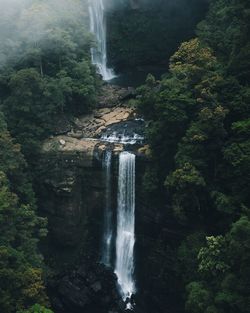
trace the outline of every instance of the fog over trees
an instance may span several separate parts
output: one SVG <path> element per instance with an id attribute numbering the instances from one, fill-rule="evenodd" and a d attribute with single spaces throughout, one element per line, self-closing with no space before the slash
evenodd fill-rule
<path id="1" fill-rule="evenodd" d="M 35 48 L 43 46 L 43 48 L 51 48 L 49 39 L 56 35 L 54 34 L 60 32 L 63 37 L 62 30 L 59 28 L 64 24 L 72 24 L 73 21 L 81 20 L 82 24 L 86 26 L 88 22 L 88 18 L 86 1 L 74 0 L 47 0 L 43 1 L 35 0 L 0 0 L 0 39 L 1 43 L 0 50 L 0 66 L 4 65 L 9 58 L 13 62 L 16 57 L 16 61 L 23 57 L 25 47 L 29 46 Z"/>

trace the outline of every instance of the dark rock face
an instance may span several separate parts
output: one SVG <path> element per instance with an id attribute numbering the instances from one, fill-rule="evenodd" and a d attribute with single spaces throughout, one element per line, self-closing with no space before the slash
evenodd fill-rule
<path id="1" fill-rule="evenodd" d="M 135 97 L 136 96 L 136 92 L 134 88 L 130 87 L 124 88 L 118 86 L 106 84 L 105 83 L 102 87 L 101 93 L 99 97 L 98 98 L 98 107 L 101 108 L 108 108 L 116 106 L 121 106 L 124 102 L 125 101 Z"/>
<path id="2" fill-rule="evenodd" d="M 115 69 L 117 73 L 123 73 L 130 68 L 132 70 L 138 67 L 150 65 L 161 66 L 167 70 L 169 57 L 176 51 L 181 42 L 191 39 L 195 34 L 195 30 L 197 23 L 203 19 L 207 10 L 207 0 L 137 0 L 113 0 L 114 4 L 107 13 L 108 41 L 107 45 L 110 65 Z M 115 4 L 117 2 L 121 5 Z"/>
<path id="3" fill-rule="evenodd" d="M 48 255 L 45 254 L 48 261 L 52 258 L 52 268 L 59 274 L 49 281 L 49 294 L 55 313 L 120 313 L 124 308 L 124 304 L 119 297 L 116 278 L 112 271 L 97 263 L 100 259 L 103 217 L 103 211 L 105 195 L 105 179 L 101 163 L 102 155 L 98 154 L 90 160 L 88 154 L 70 151 L 56 152 L 51 151 L 44 154 L 40 161 L 41 171 L 39 178 L 40 208 L 49 220 Z M 172 232 L 176 225 L 165 225 L 168 219 L 166 206 L 160 210 L 154 205 L 145 202 L 143 193 L 142 180 L 145 168 L 145 162 L 149 162 L 147 158 L 141 156 L 136 159 L 136 245 L 135 249 L 136 257 L 136 267 L 137 294 L 135 298 L 137 313 L 166 313 L 168 307 L 170 312 L 177 313 L 174 295 L 178 287 L 174 285 L 174 255 L 172 251 L 171 242 L 173 246 L 179 235 Z M 113 197 L 113 208 L 116 209 L 117 179 L 118 161 L 116 155 L 113 160 L 112 176 L 114 189 L 112 193 Z"/>
<path id="4" fill-rule="evenodd" d="M 73 271 L 59 275 L 50 282 L 49 289 L 52 305 L 55 312 L 66 313 L 84 313 L 82 312 L 91 313 L 104 313 L 108 312 L 119 313 L 124 312 L 125 305 L 119 295 L 117 287 L 117 280 L 116 276 L 111 269 L 106 268 L 102 265 L 98 264 L 93 264 L 91 265 L 84 265 Z"/>
<path id="5" fill-rule="evenodd" d="M 132 138 L 133 138 L 133 135 L 136 134 L 141 137 L 143 138 L 145 136 L 144 132 L 145 128 L 145 124 L 143 120 L 131 120 L 122 122 L 112 125 L 110 125 L 101 135 L 106 134 L 104 135 L 110 136 L 115 133 L 118 135 L 123 136 L 121 135 L 126 136 Z"/>
<path id="6" fill-rule="evenodd" d="M 38 191 L 40 203 L 39 202 L 40 212 L 48 217 L 49 225 L 49 239 L 51 245 L 76 248 L 79 244 L 83 248 L 83 243 L 87 239 L 92 219 L 94 216 L 98 225 L 99 218 L 103 205 L 103 198 L 104 186 L 102 170 L 100 163 L 92 167 L 92 162 L 86 159 L 89 156 L 76 153 L 56 154 L 50 153 L 43 155 L 39 163 L 39 182 Z M 98 237 L 97 233 L 93 234 Z"/>

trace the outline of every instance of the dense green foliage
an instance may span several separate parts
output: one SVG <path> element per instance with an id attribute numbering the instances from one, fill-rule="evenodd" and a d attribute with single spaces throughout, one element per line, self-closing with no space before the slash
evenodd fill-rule
<path id="1" fill-rule="evenodd" d="M 186 302 L 186 311 L 194 313 L 209 313 L 248 312 L 250 303 L 250 287 L 249 283 L 250 265 L 249 235 L 250 229 L 250 199 L 249 195 L 250 173 L 250 133 L 249 122 L 250 116 L 249 61 L 250 45 L 249 34 L 250 24 L 249 20 L 250 4 L 248 0 L 212 0 L 207 18 L 198 27 L 198 38 L 183 43 L 175 54 L 170 58 L 170 73 L 157 82 L 150 74 L 145 85 L 139 88 L 138 108 L 148 121 L 147 134 L 150 145 L 152 163 L 144 177 L 144 186 L 148 200 L 155 199 L 155 194 L 161 190 L 161 198 L 157 205 L 167 202 L 176 224 L 186 228 L 186 234 L 180 243 L 178 249 L 174 248 L 178 261 L 175 279 L 181 279 L 181 289 Z M 156 206 L 155 202 L 151 200 L 151 205 Z"/>
<path id="2" fill-rule="evenodd" d="M 30 309 L 22 311 L 18 311 L 17 313 L 54 313 L 50 310 L 45 308 L 46 307 L 41 306 L 38 304 L 35 305 L 30 308 Z"/>
<path id="3" fill-rule="evenodd" d="M 42 218 L 37 217 L 36 213 L 35 200 L 30 183 L 25 172 L 26 163 L 23 156 L 20 151 L 20 146 L 15 144 L 8 131 L 2 115 L 0 118 L 0 141 L 1 145 L 0 156 L 0 226 L 1 230 L 0 241 L 0 312 L 10 313 L 28 307 L 36 302 L 47 304 L 44 285 L 42 275 L 42 258 L 37 249 L 38 239 L 46 234 L 46 220 Z"/>
<path id="4" fill-rule="evenodd" d="M 53 127 L 64 114 L 83 114 L 90 111 L 95 105 L 96 90 L 99 84 L 94 69 L 90 63 L 89 51 L 92 39 L 86 29 L 86 3 L 77 1 L 64 1 L 58 6 L 50 0 L 46 0 L 43 4 L 39 1 L 34 1 L 20 11 L 15 21 L 9 21 L 2 20 L 0 26 L 4 29 L 6 23 L 8 29 L 13 29 L 8 40 L 4 40 L 0 48 L 0 61 L 2 65 L 0 69 L 0 84 L 2 109 L 5 114 L 9 130 L 22 146 L 25 156 L 31 158 L 36 152 L 39 147 L 39 141 L 45 138 L 53 131 Z M 31 29 L 30 25 L 37 25 Z"/>
<path id="5" fill-rule="evenodd" d="M 94 107 L 99 80 L 91 63 L 89 53 L 92 39 L 87 30 L 86 5 L 85 1 L 69 1 L 65 0 L 58 2 L 50 0 L 42 1 L 27 1 L 6 5 L 6 9 L 1 12 L 0 27 L 0 133 L 0 271 L 0 311 L 4 313 L 53 313 L 41 305 L 49 306 L 45 288 L 45 275 L 43 258 L 38 249 L 39 239 L 47 235 L 46 224 L 46 219 L 37 216 L 36 199 L 33 189 L 31 173 L 35 170 L 34 165 L 41 145 L 41 141 L 57 130 L 55 126 L 62 120 L 68 120 L 74 115 L 89 112 Z"/>

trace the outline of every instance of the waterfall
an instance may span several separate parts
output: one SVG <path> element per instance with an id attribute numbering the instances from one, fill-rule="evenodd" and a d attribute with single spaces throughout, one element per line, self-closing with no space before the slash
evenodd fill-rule
<path id="1" fill-rule="evenodd" d="M 121 288 L 121 291 L 124 301 L 128 298 L 130 298 L 135 291 L 135 283 L 133 278 L 134 266 L 134 255 L 135 233 L 135 155 L 128 152 L 122 152 L 119 157 L 119 167 L 118 190 L 118 200 L 117 223 L 116 252 L 116 257 L 115 272 L 118 278 L 118 282 Z"/>
<path id="2" fill-rule="evenodd" d="M 113 228 L 112 213 L 111 200 L 111 173 L 112 151 L 108 150 L 107 149 L 104 153 L 102 164 L 105 174 L 105 198 L 104 219 L 104 229 L 103 236 L 102 255 L 101 262 L 107 266 L 111 266 L 111 250 L 112 246 Z"/>
<path id="3" fill-rule="evenodd" d="M 107 67 L 107 50 L 106 37 L 107 39 L 106 32 L 106 23 L 104 11 L 104 5 L 103 0 L 90 0 L 89 10 L 90 20 L 90 28 L 91 32 L 95 35 L 96 41 L 96 47 L 91 49 L 92 64 L 96 65 L 98 71 L 102 76 L 105 81 L 110 80 L 115 77 L 114 73 L 111 69 Z"/>
<path id="4" fill-rule="evenodd" d="M 134 132 L 133 136 L 129 135 L 126 135 L 124 130 L 124 134 L 117 134 L 117 132 L 114 132 L 110 134 L 104 134 L 101 136 L 101 140 L 104 141 L 112 143 L 119 143 L 133 145 L 137 143 L 142 143 L 144 139 L 144 137 L 135 133 Z"/>

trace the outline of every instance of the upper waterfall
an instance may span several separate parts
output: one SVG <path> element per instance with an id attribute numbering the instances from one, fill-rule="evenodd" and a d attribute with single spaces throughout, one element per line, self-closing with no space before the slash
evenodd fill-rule
<path id="1" fill-rule="evenodd" d="M 104 0 L 90 0 L 89 3 L 90 27 L 91 32 L 95 35 L 96 39 L 96 47 L 91 49 L 91 53 L 92 63 L 97 66 L 98 72 L 102 75 L 103 79 L 107 81 L 112 79 L 115 77 L 114 73 L 112 69 L 108 68 L 107 63 L 107 45 L 106 41 L 107 37 L 106 26 L 106 22 L 104 8 Z"/>
<path id="2" fill-rule="evenodd" d="M 135 292 L 135 283 L 133 278 L 134 270 L 134 255 L 135 233 L 135 160 L 136 158 L 134 154 L 127 152 L 122 152 L 119 156 L 119 167 L 118 190 L 118 201 L 117 224 L 116 253 L 116 257 L 115 272 L 118 278 L 118 282 L 121 288 L 122 295 L 124 300 L 131 297 Z"/>

